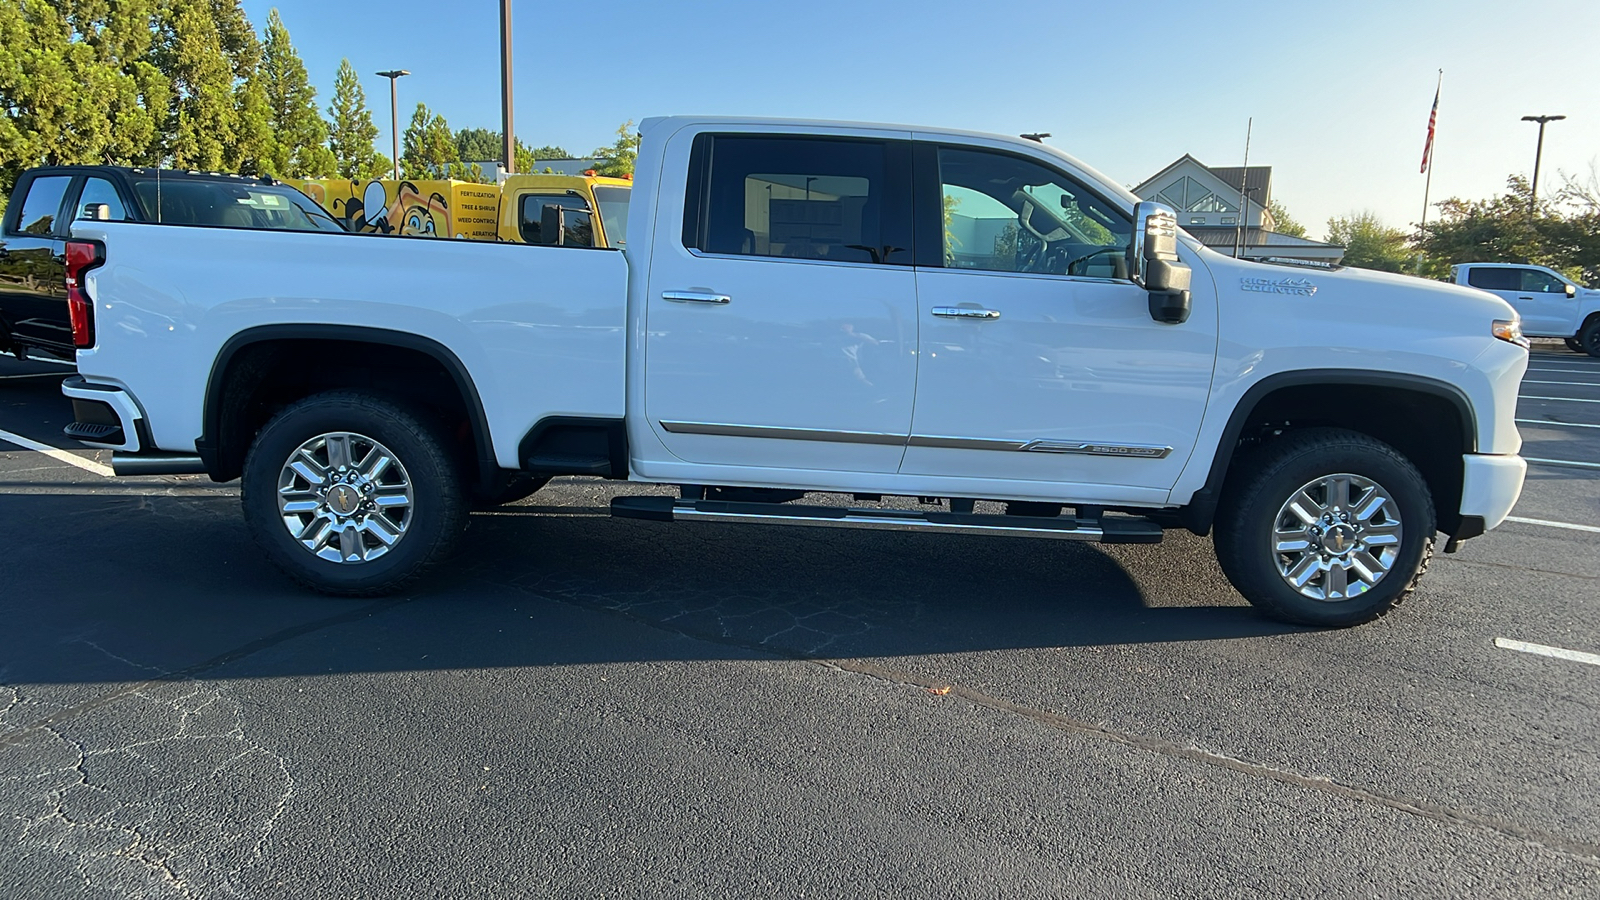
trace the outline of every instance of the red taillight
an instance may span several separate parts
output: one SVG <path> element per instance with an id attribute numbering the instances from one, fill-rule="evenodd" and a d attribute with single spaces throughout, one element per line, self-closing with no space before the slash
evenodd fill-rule
<path id="1" fill-rule="evenodd" d="M 74 344 L 78 348 L 88 348 L 94 345 L 93 305 L 83 286 L 83 275 L 102 261 L 98 244 L 85 241 L 69 241 L 66 246 L 66 288 L 68 309 Z"/>

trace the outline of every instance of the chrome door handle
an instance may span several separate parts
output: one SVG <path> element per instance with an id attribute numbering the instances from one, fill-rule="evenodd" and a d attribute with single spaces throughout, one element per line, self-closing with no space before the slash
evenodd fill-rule
<path id="1" fill-rule="evenodd" d="M 935 316 L 951 318 L 966 318 L 990 320 L 1000 318 L 1001 314 L 996 310 L 966 307 L 934 307 L 931 312 Z"/>
<path id="2" fill-rule="evenodd" d="M 663 291 L 662 299 L 673 302 L 690 302 L 716 304 L 729 304 L 732 298 L 727 295 L 706 291 Z"/>

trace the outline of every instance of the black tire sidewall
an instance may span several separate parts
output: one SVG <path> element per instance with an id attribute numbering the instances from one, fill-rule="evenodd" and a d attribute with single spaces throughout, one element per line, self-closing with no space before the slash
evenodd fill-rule
<path id="1" fill-rule="evenodd" d="M 304 399 L 284 409 L 263 428 L 251 446 L 244 469 L 241 495 L 245 517 L 254 537 L 272 563 L 303 585 L 318 591 L 338 595 L 374 595 L 388 593 L 420 572 L 445 552 L 461 525 L 461 479 L 441 440 L 430 424 L 395 401 L 351 392 L 331 392 Z M 300 445 L 315 436 L 332 432 L 353 432 L 374 439 L 392 451 L 405 470 L 413 491 L 412 515 L 403 536 L 389 552 L 370 562 L 355 564 L 337 563 L 317 557 L 289 535 L 277 508 L 277 483 L 283 466 Z"/>
<path id="2" fill-rule="evenodd" d="M 1411 589 L 1433 541 L 1436 525 L 1431 495 L 1420 473 L 1394 451 L 1378 441 L 1351 433 L 1327 432 L 1325 442 L 1300 441 L 1298 446 L 1273 452 L 1271 445 L 1250 461 L 1256 471 L 1226 515 L 1229 520 L 1217 534 L 1219 557 L 1226 573 L 1251 603 L 1268 614 L 1293 623 L 1320 626 L 1341 626 L 1361 623 L 1381 616 Z M 1371 590 L 1345 601 L 1319 601 L 1302 595 L 1285 582 L 1277 569 L 1275 555 L 1267 551 L 1279 509 L 1297 489 L 1320 478 L 1344 472 L 1372 480 L 1388 492 L 1398 506 L 1403 530 L 1400 552 L 1387 574 Z"/>
<path id="3" fill-rule="evenodd" d="M 1593 357 L 1600 357 L 1600 321 L 1595 321 L 1586 326 L 1580 334 L 1579 341 L 1582 351 Z"/>

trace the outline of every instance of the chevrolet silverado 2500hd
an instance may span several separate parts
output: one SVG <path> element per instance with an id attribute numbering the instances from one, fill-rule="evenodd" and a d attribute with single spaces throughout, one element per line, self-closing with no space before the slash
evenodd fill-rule
<path id="1" fill-rule="evenodd" d="M 203 472 L 220 481 L 242 478 L 242 511 L 267 557 L 298 581 L 327 593 L 368 594 L 392 590 L 440 558 L 463 528 L 470 504 L 500 497 L 509 479 L 581 474 L 681 486 L 679 497 L 617 496 L 612 514 L 645 519 L 880 529 L 1109 542 L 1157 542 L 1168 527 L 1213 532 L 1221 567 L 1250 603 L 1287 621 L 1342 626 L 1379 617 L 1414 588 L 1441 531 L 1454 544 L 1498 525 L 1514 506 L 1526 474 L 1513 412 L 1528 353 L 1513 309 L 1484 292 L 1380 273 L 1312 269 L 1226 259 L 1180 233 L 1170 209 L 1141 201 L 1073 158 L 1034 141 L 954 131 L 840 123 L 677 117 L 645 121 L 625 250 L 75 221 L 68 270 L 81 375 L 64 384 L 77 413 L 70 435 L 113 452 L 117 472 Z M 807 492 L 857 495 L 859 506 L 802 505 Z M 917 510 L 870 505 L 882 494 L 924 498 Z"/>
<path id="2" fill-rule="evenodd" d="M 1521 318 L 1525 335 L 1531 337 L 1562 338 L 1569 349 L 1600 358 L 1600 290 L 1587 288 L 1550 268 L 1528 264 L 1494 263 L 1468 263 L 1452 266 L 1453 282 L 1488 291 L 1512 305 Z"/>

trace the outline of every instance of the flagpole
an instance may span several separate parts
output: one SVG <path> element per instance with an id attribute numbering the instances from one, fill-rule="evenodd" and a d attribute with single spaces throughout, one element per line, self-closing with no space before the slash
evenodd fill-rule
<path id="1" fill-rule="evenodd" d="M 1427 170 L 1426 174 L 1424 204 L 1422 212 L 1421 222 L 1419 230 L 1425 230 L 1431 192 L 1431 175 L 1433 167 L 1434 156 L 1433 151 L 1436 144 L 1436 127 L 1430 134 L 1430 138 Z M 1438 75 L 1438 81 L 1436 85 L 1435 111 L 1442 89 L 1442 67 Z"/>

